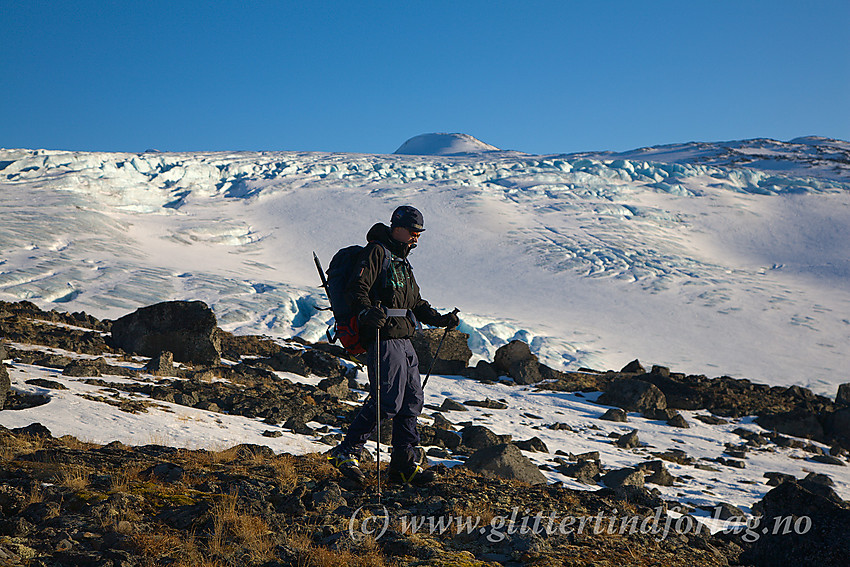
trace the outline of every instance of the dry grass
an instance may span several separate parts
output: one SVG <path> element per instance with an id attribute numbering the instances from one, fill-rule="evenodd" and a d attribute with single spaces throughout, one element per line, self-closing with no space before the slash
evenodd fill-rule
<path id="1" fill-rule="evenodd" d="M 142 482 L 141 473 L 142 468 L 138 465 L 131 465 L 113 472 L 110 489 L 111 492 L 129 492 L 134 484 Z"/>
<path id="2" fill-rule="evenodd" d="M 273 534 L 262 519 L 253 515 L 240 512 L 237 505 L 237 498 L 235 494 L 230 494 L 222 497 L 212 508 L 214 530 L 209 539 L 209 552 L 214 555 L 225 556 L 229 555 L 234 543 L 247 551 L 254 562 L 263 562 L 271 559 L 274 546 Z"/>
<path id="3" fill-rule="evenodd" d="M 479 519 L 482 526 L 490 525 L 497 514 L 492 509 L 490 502 L 474 500 L 468 501 L 461 505 L 455 506 L 451 515 L 460 518 Z M 453 528 L 455 535 L 458 531 L 459 527 L 455 524 Z"/>
<path id="4" fill-rule="evenodd" d="M 220 561 L 203 557 L 202 553 L 197 544 L 194 533 L 185 535 L 163 528 L 162 532 L 138 533 L 132 536 L 131 540 L 143 559 L 143 565 L 152 567 L 159 565 L 168 564 L 177 567 L 225 567 Z"/>
<path id="5" fill-rule="evenodd" d="M 20 456 L 30 454 L 43 449 L 45 445 L 45 438 L 40 436 L 18 435 L 9 434 L 0 437 L 0 458 L 4 462 L 10 461 Z"/>
<path id="6" fill-rule="evenodd" d="M 89 484 L 90 471 L 85 467 L 81 465 L 67 465 L 60 468 L 57 475 L 57 483 L 62 486 L 74 491 L 79 491 L 88 488 Z"/>
<path id="7" fill-rule="evenodd" d="M 43 486 L 41 482 L 35 481 L 32 485 L 29 494 L 27 494 L 26 504 L 28 505 L 43 502 L 45 498 L 45 491 Z"/>
<path id="8" fill-rule="evenodd" d="M 363 547 L 355 552 L 347 550 L 333 550 L 320 546 L 315 545 L 305 533 L 289 534 L 286 541 L 286 545 L 298 552 L 297 567 L 384 567 L 386 564 L 383 557 L 378 550 L 377 544 L 372 540 L 364 543 Z"/>
<path id="9" fill-rule="evenodd" d="M 277 456 L 272 460 L 271 465 L 275 472 L 276 479 L 281 490 L 286 491 L 291 491 L 296 487 L 298 475 L 295 465 L 295 457 L 289 454 L 282 454 Z"/>

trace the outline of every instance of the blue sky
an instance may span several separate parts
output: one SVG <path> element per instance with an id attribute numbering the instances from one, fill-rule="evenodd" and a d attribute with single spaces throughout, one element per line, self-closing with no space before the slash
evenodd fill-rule
<path id="1" fill-rule="evenodd" d="M 0 147 L 120 151 L 293 150 L 391 153 L 409 137 L 428 132 L 465 132 L 501 148 L 540 153 L 630 149 L 655 144 L 765 137 L 784 139 L 813 134 L 850 140 L 850 0 L 575 1 L 287 2 L 164 2 L 0 1 Z"/>

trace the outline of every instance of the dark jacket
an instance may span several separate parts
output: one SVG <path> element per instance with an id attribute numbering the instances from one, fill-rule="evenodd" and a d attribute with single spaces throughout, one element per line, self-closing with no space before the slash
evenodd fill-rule
<path id="1" fill-rule="evenodd" d="M 411 310 L 417 320 L 427 324 L 435 324 L 439 314 L 422 298 L 407 257 L 413 247 L 392 239 L 391 229 L 383 223 L 377 223 L 367 233 L 367 245 L 361 254 L 354 276 L 346 289 L 346 297 L 354 312 L 359 313 L 380 301 L 381 307 Z M 389 317 L 386 324 L 381 330 L 382 339 L 412 337 L 416 329 L 414 321 L 410 318 Z M 375 328 L 361 328 L 360 333 L 362 346 L 368 347 L 375 337 Z M 392 253 L 385 283 L 379 281 L 379 277 L 387 248 Z"/>

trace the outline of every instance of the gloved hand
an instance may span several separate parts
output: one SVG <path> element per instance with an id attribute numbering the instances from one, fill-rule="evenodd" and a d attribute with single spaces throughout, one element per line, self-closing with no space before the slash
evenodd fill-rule
<path id="1" fill-rule="evenodd" d="M 375 306 L 363 310 L 358 316 L 358 322 L 361 327 L 381 328 L 386 324 L 387 318 L 385 312 L 380 308 Z"/>
<path id="2" fill-rule="evenodd" d="M 452 329 L 458 326 L 459 322 L 459 317 L 453 312 L 441 315 L 435 319 L 436 326 L 442 327 L 446 327 Z"/>

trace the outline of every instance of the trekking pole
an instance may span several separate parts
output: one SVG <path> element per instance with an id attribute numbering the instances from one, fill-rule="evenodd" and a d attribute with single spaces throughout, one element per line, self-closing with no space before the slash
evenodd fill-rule
<path id="1" fill-rule="evenodd" d="M 447 327 L 444 332 L 439 343 L 436 351 L 432 359 L 428 372 L 422 385 L 423 391 L 427 384 L 443 343 L 450 329 L 451 328 Z M 457 307 L 450 313 L 456 314 L 460 311 Z"/>
<path id="2" fill-rule="evenodd" d="M 380 364 L 380 326 L 376 330 L 376 336 L 375 353 L 376 359 L 375 366 L 376 388 L 376 410 L 377 432 L 377 480 L 378 504 L 381 500 L 381 480 L 380 475 L 381 453 L 380 443 L 381 431 L 381 423 L 380 416 L 381 412 L 380 391 L 381 387 Z M 377 306 L 380 308 L 380 301 Z"/>

